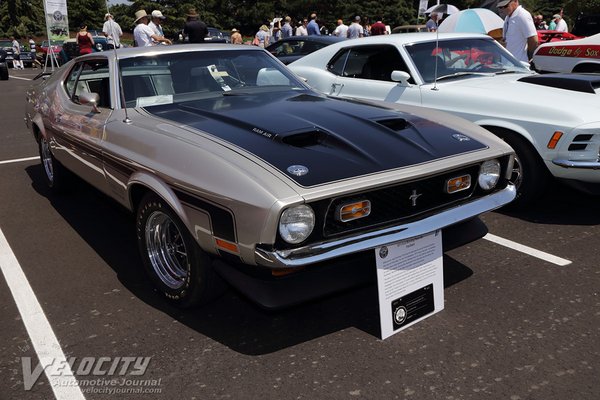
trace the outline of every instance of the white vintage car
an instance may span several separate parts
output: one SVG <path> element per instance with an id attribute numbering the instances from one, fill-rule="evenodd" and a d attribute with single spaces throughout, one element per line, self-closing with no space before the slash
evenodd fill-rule
<path id="1" fill-rule="evenodd" d="M 502 138 L 516 150 L 517 158 L 512 179 L 518 188 L 517 202 L 524 205 L 540 196 L 551 175 L 591 192 L 600 192 L 600 99 L 599 95 L 600 75 L 538 75 L 517 60 L 494 40 L 484 35 L 460 33 L 439 34 L 431 33 L 378 36 L 346 41 L 329 46 L 290 64 L 290 68 L 316 89 L 334 97 L 357 98 L 422 106 L 453 113 L 476 123 Z"/>
<path id="2" fill-rule="evenodd" d="M 600 73 L 600 34 L 596 34 L 585 38 L 573 40 L 548 42 L 541 45 L 536 49 L 533 58 L 533 62 L 537 70 L 542 72 L 589 73 Z"/>

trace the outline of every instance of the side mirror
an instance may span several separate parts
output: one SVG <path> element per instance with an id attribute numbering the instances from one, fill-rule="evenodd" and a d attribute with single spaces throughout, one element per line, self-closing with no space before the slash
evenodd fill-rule
<path id="1" fill-rule="evenodd" d="M 410 86 L 409 82 L 407 81 L 412 77 L 407 72 L 398 70 L 394 70 L 391 74 L 391 80 L 395 82 L 397 82 L 404 86 Z"/>
<path id="2" fill-rule="evenodd" d="M 96 113 L 100 113 L 101 112 L 98 108 L 98 103 L 99 105 L 100 98 L 98 93 L 93 93 L 87 92 L 79 95 L 78 99 L 80 103 L 80 104 L 85 105 L 89 105 L 88 104 L 92 106 L 92 112 Z"/>

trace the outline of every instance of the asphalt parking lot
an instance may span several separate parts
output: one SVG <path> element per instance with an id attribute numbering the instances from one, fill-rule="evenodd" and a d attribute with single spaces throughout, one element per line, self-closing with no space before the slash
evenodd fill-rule
<path id="1" fill-rule="evenodd" d="M 483 215 L 492 235 L 444 255 L 445 309 L 384 341 L 378 339 L 379 327 L 376 286 L 364 287 L 280 312 L 264 312 L 232 290 L 216 301 L 200 309 L 182 311 L 168 306 L 152 289 L 141 268 L 135 240 L 133 216 L 81 181 L 68 195 L 54 196 L 44 186 L 37 156 L 37 146 L 23 123 L 24 92 L 37 70 L 10 71 L 11 80 L 0 82 L 0 262 L 4 276 L 0 278 L 0 376 L 0 399 L 106 398 L 149 399 L 455 399 L 600 399 L 600 270 L 598 260 L 600 245 L 600 200 L 556 183 L 538 206 L 527 211 L 499 211 Z M 63 353 L 76 374 L 80 389 L 52 387 L 52 382 L 37 368 L 39 357 L 48 357 Z M 11 274 L 23 273 L 29 285 L 22 288 L 27 306 L 39 305 L 43 313 L 35 314 L 37 323 L 26 326 L 22 316 L 33 309 L 23 309 L 9 284 Z M 49 342 L 52 354 L 37 354 L 35 342 Z"/>

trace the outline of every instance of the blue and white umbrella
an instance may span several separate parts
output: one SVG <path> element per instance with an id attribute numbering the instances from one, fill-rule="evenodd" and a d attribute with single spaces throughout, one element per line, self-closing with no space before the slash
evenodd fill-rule
<path id="1" fill-rule="evenodd" d="M 490 10 L 482 8 L 475 8 L 473 9 L 466 9 L 450 15 L 440 24 L 438 30 L 440 33 L 449 32 L 458 32 L 479 33 L 488 34 L 493 31 L 503 28 L 503 19 Z"/>

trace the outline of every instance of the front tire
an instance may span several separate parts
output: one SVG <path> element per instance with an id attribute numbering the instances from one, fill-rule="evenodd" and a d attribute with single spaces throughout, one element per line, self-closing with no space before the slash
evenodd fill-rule
<path id="1" fill-rule="evenodd" d="M 158 291 L 178 307 L 186 308 L 206 303 L 215 298 L 222 290 L 222 285 L 212 268 L 211 261 L 207 254 L 203 252 L 180 219 L 170 207 L 160 197 L 150 192 L 141 200 L 137 213 L 136 224 L 138 247 L 145 269 Z"/>
<path id="2" fill-rule="evenodd" d="M 530 205 L 536 201 L 544 192 L 550 178 L 549 173 L 538 154 L 530 143 L 519 135 L 512 132 L 504 131 L 492 131 L 501 138 L 514 149 L 516 155 L 513 169 L 510 181 L 517 187 L 517 194 L 515 200 L 508 206 L 513 207 L 525 207 Z"/>

